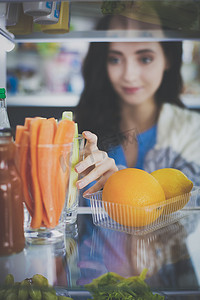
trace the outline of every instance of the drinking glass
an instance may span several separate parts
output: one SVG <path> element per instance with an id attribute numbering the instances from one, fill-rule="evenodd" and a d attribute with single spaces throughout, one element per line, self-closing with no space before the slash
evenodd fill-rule
<path id="1" fill-rule="evenodd" d="M 80 175 L 75 171 L 75 168 L 76 164 L 83 160 L 84 156 L 84 148 L 85 140 L 83 136 L 79 134 L 78 137 L 74 138 L 71 155 L 71 163 L 70 161 L 71 168 L 69 182 L 66 198 L 64 213 L 64 220 L 66 224 L 72 224 L 76 222 L 79 203 L 79 191 L 76 186 L 76 183 L 79 178 Z"/>
<path id="2" fill-rule="evenodd" d="M 63 239 L 65 223 L 64 221 L 66 201 L 70 182 L 71 162 L 73 143 L 68 144 L 54 145 L 16 146 L 16 161 L 18 169 L 22 179 L 23 189 L 23 200 L 25 204 L 25 212 L 24 223 L 25 237 L 27 242 L 37 244 L 44 244 L 58 242 L 59 239 Z"/>

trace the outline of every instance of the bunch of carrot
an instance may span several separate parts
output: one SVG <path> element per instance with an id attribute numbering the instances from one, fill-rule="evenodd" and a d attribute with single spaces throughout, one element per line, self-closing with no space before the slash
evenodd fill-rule
<path id="1" fill-rule="evenodd" d="M 15 143 L 16 145 L 16 163 L 22 179 L 23 185 L 24 202 L 31 216 L 31 228 L 39 228 L 43 226 L 48 228 L 52 228 L 58 225 L 61 214 L 64 206 L 70 172 L 70 156 L 71 146 L 74 138 L 75 130 L 75 124 L 73 121 L 65 119 L 60 121 L 58 124 L 54 117 L 49 119 L 38 117 L 33 118 L 26 118 L 24 124 L 16 127 Z"/>

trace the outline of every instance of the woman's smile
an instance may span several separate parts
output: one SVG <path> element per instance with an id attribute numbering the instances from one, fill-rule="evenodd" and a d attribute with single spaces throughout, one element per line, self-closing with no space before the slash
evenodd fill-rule
<path id="1" fill-rule="evenodd" d="M 142 87 L 122 87 L 122 91 L 123 90 L 125 94 L 129 94 L 129 95 L 138 93 L 139 92 L 142 90 Z"/>

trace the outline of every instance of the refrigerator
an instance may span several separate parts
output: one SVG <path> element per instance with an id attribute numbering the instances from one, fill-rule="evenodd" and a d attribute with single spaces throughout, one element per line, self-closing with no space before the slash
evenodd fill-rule
<path id="1" fill-rule="evenodd" d="M 99 0 L 41 1 L 34 1 L 26 0 L 22 2 L 13 0 L 4 1 L 0 0 L 0 87 L 5 87 L 7 92 L 6 96 L 7 110 L 11 126 L 14 131 L 17 125 L 23 125 L 26 117 L 39 117 L 61 119 L 63 111 L 75 111 L 84 87 L 82 67 L 90 43 L 123 42 L 170 42 L 183 41 L 182 69 L 181 69 L 184 85 L 184 89 L 181 95 L 181 99 L 185 106 L 194 111 L 200 113 L 200 0 L 137 0 L 129 1 Z M 101 255 L 105 255 L 107 259 L 107 265 L 117 266 L 118 260 L 122 269 L 129 268 L 129 264 L 123 251 L 123 246 L 131 240 L 133 251 L 138 252 L 142 255 L 137 259 L 130 255 L 134 263 L 134 267 L 138 265 L 144 267 L 147 261 L 152 268 L 152 257 L 156 258 L 158 272 L 150 280 L 151 284 L 155 287 L 164 273 L 169 277 L 172 283 L 175 278 L 170 277 L 170 272 L 192 287 L 185 292 L 183 288 L 167 287 L 165 291 L 158 290 L 167 299 L 198 299 L 200 278 L 199 267 L 199 245 L 198 241 L 199 225 L 199 216 L 189 220 L 189 225 L 184 223 L 173 223 L 170 227 L 160 228 L 157 235 L 150 235 L 146 238 L 120 234 L 122 232 L 105 231 L 98 227 L 89 233 L 90 240 L 84 240 L 88 233 L 87 231 L 91 224 L 88 215 L 88 208 L 83 207 L 80 213 L 82 223 L 74 227 L 70 227 L 66 241 L 56 249 L 44 244 L 40 251 L 36 244 L 32 247 L 30 252 L 25 250 L 22 257 L 0 258 L 4 274 L 10 269 L 20 281 L 24 279 L 24 274 L 31 276 L 41 269 L 44 276 L 49 278 L 50 283 L 60 286 L 60 295 L 65 295 L 65 289 L 71 288 L 69 295 L 77 299 L 85 299 L 91 296 L 79 287 L 73 289 L 81 275 L 84 280 L 89 274 L 93 276 L 97 270 L 93 266 L 93 262 L 98 262 L 98 266 L 103 266 Z M 121 15 L 135 21 L 135 29 L 95 30 L 96 23 L 105 15 Z M 81 271 L 78 264 L 82 250 L 86 261 L 91 260 L 91 268 Z M 192 275 L 188 283 L 186 275 L 181 271 L 185 266 Z M 168 264 L 162 268 L 162 253 L 166 254 Z M 173 269 L 181 256 L 181 260 L 177 275 Z M 177 246 L 174 257 L 167 256 Z M 60 272 L 60 278 L 56 275 L 56 266 Z M 124 249 L 129 253 L 130 249 Z M 191 255 L 188 260 L 189 251 Z M 80 242 L 78 236 L 80 232 Z"/>
<path id="2" fill-rule="evenodd" d="M 0 26 L 2 43 L 1 52 L 0 84 L 7 88 L 7 98 L 8 112 L 14 128 L 17 123 L 22 123 L 25 115 L 33 116 L 41 113 L 45 116 L 49 116 L 53 107 L 57 119 L 65 106 L 72 110 L 78 104 L 80 95 L 84 85 L 81 70 L 81 66 L 90 42 L 119 41 L 149 41 L 153 40 L 168 41 L 184 40 L 182 73 L 184 81 L 184 92 L 182 96 L 183 102 L 192 109 L 199 110 L 200 101 L 199 78 L 199 53 L 200 49 L 199 34 L 200 21 L 199 1 L 163 1 L 161 6 L 158 0 L 136 1 L 131 18 L 141 24 L 148 24 L 143 26 L 136 26 L 136 29 L 126 33 L 120 30 L 98 31 L 94 29 L 97 22 L 103 15 L 115 13 L 115 1 L 98 1 L 65 1 L 57 2 L 57 11 L 61 8 L 66 14 L 59 17 L 64 20 L 58 29 L 53 30 L 54 24 L 46 25 L 45 20 L 37 20 L 35 15 L 43 13 L 42 8 L 46 1 L 35 1 L 38 7 L 32 7 L 30 1 L 24 2 L 11 1 L 1 2 L 1 11 Z M 156 8 L 162 23 L 162 31 L 159 26 L 160 22 L 153 9 Z M 121 1 L 123 6 L 127 1 Z"/>

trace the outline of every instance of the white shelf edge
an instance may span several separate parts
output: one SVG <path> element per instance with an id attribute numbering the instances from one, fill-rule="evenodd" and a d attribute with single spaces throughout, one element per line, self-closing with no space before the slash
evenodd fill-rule
<path id="1" fill-rule="evenodd" d="M 74 107 L 78 104 L 80 96 L 80 95 L 75 94 L 66 92 L 67 93 L 57 94 L 56 93 L 50 94 L 26 95 L 19 95 L 21 94 L 14 96 L 8 95 L 7 98 L 7 105 L 10 106 L 39 106 L 62 107 L 66 106 L 70 107 Z M 200 95 L 183 95 L 182 94 L 181 99 L 186 106 L 190 108 L 200 108 Z"/>
<path id="2" fill-rule="evenodd" d="M 74 94 L 65 92 L 67 93 L 59 94 L 54 93 L 52 94 L 48 94 L 28 95 L 20 95 L 12 96 L 8 95 L 7 98 L 7 105 L 10 106 L 36 106 L 65 107 L 73 107 L 77 105 L 79 101 L 79 95 Z"/>
<path id="3" fill-rule="evenodd" d="M 42 43 L 49 42 L 64 42 L 72 40 L 84 40 L 90 42 L 111 42 L 117 41 L 121 42 L 138 41 L 152 41 L 152 39 L 155 41 L 176 41 L 185 39 L 188 40 L 192 39 L 193 40 L 200 40 L 199 33 L 197 36 L 197 32 L 193 32 L 191 31 L 187 32 L 183 32 L 165 31 L 164 34 L 162 30 L 150 30 L 152 31 L 144 30 L 133 30 L 125 31 L 121 30 L 97 31 L 92 30 L 90 31 L 73 31 L 68 33 L 62 34 L 48 34 L 40 32 L 35 32 L 30 35 L 26 35 L 22 36 L 16 35 L 15 40 L 16 43 L 22 43 L 27 42 L 31 43 L 42 42 Z"/>

